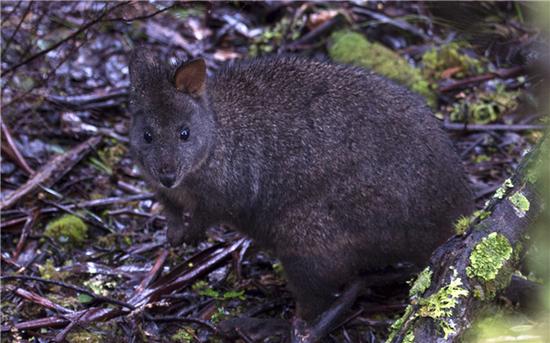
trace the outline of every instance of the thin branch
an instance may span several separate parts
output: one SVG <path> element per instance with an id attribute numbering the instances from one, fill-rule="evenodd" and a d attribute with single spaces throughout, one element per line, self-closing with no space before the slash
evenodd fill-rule
<path id="1" fill-rule="evenodd" d="M 8 275 L 6 276 L 1 276 L 0 280 L 4 281 L 7 280 L 27 280 L 50 284 L 74 290 L 74 291 L 88 295 L 95 300 L 99 302 L 109 303 L 121 306 L 129 309 L 134 311 L 135 307 L 128 303 L 94 293 L 94 292 L 84 288 L 74 285 L 69 284 L 59 281 L 46 279 L 38 277 L 29 276 L 23 275 Z"/>
<path id="2" fill-rule="evenodd" d="M 456 123 L 444 123 L 443 128 L 447 130 L 460 131 L 522 131 L 541 130 L 545 130 L 547 126 L 543 125 L 527 124 L 478 124 Z"/>
<path id="3" fill-rule="evenodd" d="M 179 5 L 176 3 L 174 4 L 146 15 L 134 17 L 129 19 L 123 18 L 125 17 L 121 17 L 106 19 L 102 20 L 102 22 L 122 21 L 123 22 L 130 23 L 137 20 L 141 20 L 148 19 L 166 11 Z"/>
<path id="4" fill-rule="evenodd" d="M 68 36 L 49 47 L 41 51 L 18 63 L 4 71 L 4 76 L 9 73 L 14 71 L 23 65 L 29 63 L 55 49 L 66 42 L 74 38 L 92 26 L 99 22 L 107 15 L 117 8 L 126 5 L 131 2 L 127 1 L 117 3 L 117 4 L 109 8 L 104 10 L 99 16 L 85 24 Z"/>
<path id="5" fill-rule="evenodd" d="M 1 58 L 4 59 L 5 54 L 8 50 L 13 40 L 13 39 L 18 32 L 21 26 L 28 14 L 34 2 L 30 1 L 29 2 L 29 3 L 15 29 L 8 39 L 7 38 L 6 44 L 2 51 Z M 19 6 L 20 2 L 16 5 Z"/>

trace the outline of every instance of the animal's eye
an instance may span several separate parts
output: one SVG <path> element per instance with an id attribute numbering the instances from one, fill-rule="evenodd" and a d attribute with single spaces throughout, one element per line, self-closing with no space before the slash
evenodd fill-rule
<path id="1" fill-rule="evenodd" d="M 145 130 L 144 132 L 144 136 L 143 136 L 146 143 L 151 143 L 153 141 L 153 137 L 151 133 L 149 132 L 151 131 Z"/>
<path id="2" fill-rule="evenodd" d="M 189 128 L 185 127 L 180 130 L 179 136 L 181 140 L 185 141 L 189 138 L 190 134 L 190 132 Z"/>

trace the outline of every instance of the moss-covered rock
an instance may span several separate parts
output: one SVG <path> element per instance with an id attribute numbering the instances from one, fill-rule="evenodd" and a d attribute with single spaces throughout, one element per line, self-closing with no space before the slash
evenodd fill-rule
<path id="1" fill-rule="evenodd" d="M 88 228 L 84 221 L 75 215 L 65 215 L 50 222 L 46 227 L 44 235 L 53 239 L 62 244 L 75 245 L 81 245 L 86 240 Z"/>
<path id="2" fill-rule="evenodd" d="M 332 43 L 329 47 L 329 54 L 332 59 L 337 62 L 356 65 L 371 69 L 378 73 L 406 86 L 413 91 L 424 96 L 427 102 L 430 106 L 435 107 L 437 98 L 429 82 L 424 79 L 420 70 L 412 66 L 402 57 L 388 48 L 380 44 L 368 41 L 364 36 L 359 33 L 348 31 L 340 31 L 333 34 L 331 38 Z"/>

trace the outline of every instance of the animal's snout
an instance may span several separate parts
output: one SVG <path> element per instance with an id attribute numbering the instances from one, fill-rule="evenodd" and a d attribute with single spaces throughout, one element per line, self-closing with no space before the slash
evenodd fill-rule
<path id="1" fill-rule="evenodd" d="M 163 173 L 159 175 L 159 180 L 162 185 L 168 188 L 172 187 L 174 184 L 176 180 L 176 175 L 173 173 Z"/>

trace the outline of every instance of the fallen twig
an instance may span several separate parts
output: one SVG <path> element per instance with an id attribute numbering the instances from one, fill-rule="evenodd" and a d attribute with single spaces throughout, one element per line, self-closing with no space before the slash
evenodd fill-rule
<path id="1" fill-rule="evenodd" d="M 23 185 L 18 189 L 7 196 L 0 204 L 0 210 L 4 210 L 12 206 L 23 198 L 34 193 L 40 186 L 50 187 L 61 178 L 69 171 L 85 156 L 92 150 L 98 146 L 101 141 L 101 137 L 93 137 L 82 143 L 65 153 L 55 157 L 47 163 L 38 171 Z"/>
<path id="2" fill-rule="evenodd" d="M 233 251 L 238 250 L 247 239 L 241 238 L 225 247 L 215 246 L 206 250 L 207 253 L 202 252 L 192 257 L 179 266 L 175 268 L 172 272 L 158 280 L 147 289 L 142 292 L 136 294 L 127 301 L 137 308 L 155 300 L 160 296 L 171 292 L 176 289 L 180 289 L 190 284 L 200 277 L 204 275 L 218 266 L 220 262 L 230 257 Z"/>
<path id="3" fill-rule="evenodd" d="M 500 69 L 496 71 L 489 73 L 474 76 L 457 81 L 451 84 L 445 86 L 439 87 L 439 92 L 447 92 L 462 89 L 473 85 L 479 83 L 490 80 L 495 78 L 499 78 L 504 79 L 513 77 L 519 75 L 524 72 L 524 66 L 517 66 L 512 68 L 504 69 Z"/>
<path id="4" fill-rule="evenodd" d="M 324 35 L 332 30 L 342 23 L 344 22 L 344 15 L 338 14 L 333 17 L 306 34 L 297 40 L 289 44 L 285 47 L 283 47 L 283 50 L 295 50 L 304 45 L 306 45 L 316 40 L 321 36 Z"/>
<path id="5" fill-rule="evenodd" d="M 13 258 L 17 259 L 19 255 L 23 249 L 26 243 L 26 240 L 30 233 L 33 225 L 40 213 L 36 210 L 33 210 L 31 214 L 27 217 L 26 221 L 22 229 L 21 235 L 19 239 L 15 250 L 13 254 Z"/>
<path id="6" fill-rule="evenodd" d="M 456 123 L 447 123 L 449 122 L 443 124 L 443 128 L 447 130 L 460 131 L 519 131 L 542 130 L 546 130 L 546 125 L 526 124 L 478 124 Z"/>
<path id="7" fill-rule="evenodd" d="M 9 129 L 2 120 L 1 125 L 2 135 L 2 139 L 6 143 L 1 145 L 1 150 L 6 154 L 22 169 L 24 173 L 30 176 L 34 174 L 34 170 L 28 165 L 25 159 L 19 151 L 13 139 Z"/>
<path id="8" fill-rule="evenodd" d="M 152 269 L 151 269 L 147 275 L 142 281 L 136 290 L 137 293 L 141 292 L 150 285 L 153 280 L 159 275 L 162 270 L 162 266 L 163 266 L 168 256 L 168 250 L 164 249 L 162 249 L 159 254 Z"/>
<path id="9" fill-rule="evenodd" d="M 113 10 L 121 6 L 127 5 L 130 1 L 124 1 L 105 9 L 99 16 L 83 25 L 79 29 L 47 48 L 42 50 L 41 51 L 10 67 L 3 72 L 4 76 L 9 73 L 14 71 L 20 67 L 34 60 L 39 57 L 44 55 L 53 50 L 57 49 L 61 45 L 66 42 L 76 37 L 83 32 L 100 21 Z"/>
<path id="10" fill-rule="evenodd" d="M 66 314 L 74 313 L 74 311 L 55 303 L 48 299 L 40 295 L 22 288 L 16 288 L 12 291 L 19 296 L 37 304 L 44 307 L 57 311 L 61 313 Z M 11 286 L 7 289 L 12 288 Z"/>
<path id="11" fill-rule="evenodd" d="M 117 305 L 133 310 L 135 307 L 128 303 L 124 302 L 108 297 L 97 294 L 85 288 L 59 281 L 46 279 L 38 277 L 23 275 L 8 275 L 6 276 L 1 276 L 0 280 L 8 280 L 12 279 L 19 280 L 35 281 L 43 283 L 51 284 L 62 287 L 66 288 L 71 289 L 79 293 L 85 294 L 91 297 L 98 302 L 109 303 Z"/>

